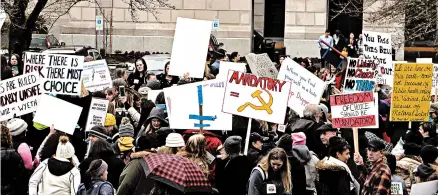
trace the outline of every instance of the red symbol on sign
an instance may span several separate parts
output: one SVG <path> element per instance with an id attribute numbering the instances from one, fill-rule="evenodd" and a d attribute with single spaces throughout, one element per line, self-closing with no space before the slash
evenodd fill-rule
<path id="1" fill-rule="evenodd" d="M 237 97 L 239 97 L 239 93 L 237 92 L 230 92 L 230 96 Z"/>

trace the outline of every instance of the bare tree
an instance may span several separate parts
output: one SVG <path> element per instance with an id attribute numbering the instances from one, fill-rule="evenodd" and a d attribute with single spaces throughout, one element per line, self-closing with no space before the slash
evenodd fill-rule
<path id="1" fill-rule="evenodd" d="M 9 17 L 10 24 L 9 27 L 9 54 L 15 53 L 21 55 L 24 51 L 29 49 L 32 37 L 32 33 L 38 25 L 38 20 L 43 20 L 48 23 L 49 28 L 62 16 L 68 13 L 71 8 L 82 1 L 87 1 L 91 3 L 95 3 L 98 9 L 103 9 L 100 4 L 101 0 L 37 0 L 36 2 L 28 0 L 1 0 L 1 6 Z M 137 11 L 145 11 L 151 13 L 158 19 L 159 13 L 156 8 L 175 8 L 166 0 L 123 0 L 124 3 L 128 4 L 131 15 L 134 21 L 137 21 Z M 109 20 L 108 18 L 104 18 L 105 20 Z"/>

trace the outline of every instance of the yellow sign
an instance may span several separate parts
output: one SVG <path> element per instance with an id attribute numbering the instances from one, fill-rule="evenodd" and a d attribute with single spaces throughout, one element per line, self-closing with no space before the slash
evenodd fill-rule
<path id="1" fill-rule="evenodd" d="M 431 97 L 433 64 L 403 63 L 405 64 L 395 64 L 394 79 L 391 107 L 390 120 L 393 121 L 413 121 L 411 122 L 425 121 L 429 121 L 429 113 Z"/>
<path id="2" fill-rule="evenodd" d="M 257 98 L 262 105 L 260 106 L 255 105 L 249 102 L 247 102 L 243 105 L 238 108 L 238 112 L 242 112 L 244 110 L 249 106 L 255 110 L 267 110 L 265 111 L 269 114 L 272 114 L 273 112 L 271 108 L 273 102 L 273 98 L 271 93 L 269 91 L 265 90 L 265 92 L 267 92 L 269 96 L 269 100 L 267 104 L 264 99 L 261 96 L 262 91 L 260 90 L 256 90 L 252 95 L 253 98 Z"/>

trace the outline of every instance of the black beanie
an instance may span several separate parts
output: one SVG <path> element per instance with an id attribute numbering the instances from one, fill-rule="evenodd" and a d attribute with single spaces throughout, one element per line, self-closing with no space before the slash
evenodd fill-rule
<path id="1" fill-rule="evenodd" d="M 438 148 L 435 147 L 431 145 L 426 145 L 428 146 L 423 147 L 420 152 L 420 155 L 424 163 L 434 163 L 438 156 Z"/>

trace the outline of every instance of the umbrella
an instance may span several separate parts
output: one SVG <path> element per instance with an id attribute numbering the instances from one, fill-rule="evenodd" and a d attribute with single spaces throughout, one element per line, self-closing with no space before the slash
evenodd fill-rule
<path id="1" fill-rule="evenodd" d="M 152 154 L 145 157 L 146 164 L 145 171 L 146 177 L 153 179 L 168 185 L 184 193 L 198 192 L 212 193 L 212 188 L 207 178 L 198 166 L 187 158 L 175 155 L 161 154 Z"/>

